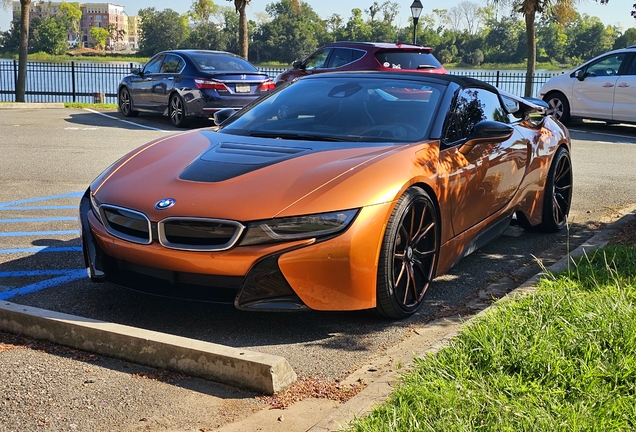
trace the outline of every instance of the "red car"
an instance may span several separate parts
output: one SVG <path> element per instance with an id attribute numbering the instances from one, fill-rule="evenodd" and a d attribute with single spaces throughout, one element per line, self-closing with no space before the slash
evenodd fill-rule
<path id="1" fill-rule="evenodd" d="M 375 70 L 381 71 L 394 70 L 421 71 L 445 74 L 446 70 L 434 56 L 431 48 L 417 45 L 363 42 L 334 42 L 320 48 L 302 61 L 295 61 L 292 68 L 280 74 L 275 80 L 277 86 L 302 76 L 325 72 Z"/>

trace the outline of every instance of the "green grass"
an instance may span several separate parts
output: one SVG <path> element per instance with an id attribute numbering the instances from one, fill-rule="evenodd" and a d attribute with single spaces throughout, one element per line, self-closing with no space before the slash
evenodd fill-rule
<path id="1" fill-rule="evenodd" d="M 64 103 L 65 108 L 76 108 L 80 109 L 85 108 L 89 108 L 97 110 L 117 110 L 118 106 L 117 104 L 94 104 L 88 103 L 68 102 Z"/>
<path id="2" fill-rule="evenodd" d="M 543 278 L 534 294 L 502 303 L 466 327 L 450 345 L 436 354 L 417 359 L 415 366 L 385 404 L 366 417 L 355 420 L 350 429 L 355 431 L 634 431 L 636 427 L 636 252 L 634 247 L 612 246 L 583 258 L 567 273 Z"/>

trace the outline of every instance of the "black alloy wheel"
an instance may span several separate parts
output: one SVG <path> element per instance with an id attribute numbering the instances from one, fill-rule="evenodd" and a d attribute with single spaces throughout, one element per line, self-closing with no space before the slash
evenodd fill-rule
<path id="1" fill-rule="evenodd" d="M 553 159 L 545 186 L 542 217 L 542 221 L 540 227 L 544 232 L 556 232 L 566 226 L 571 203 L 572 195 L 573 178 L 571 161 L 569 152 L 565 147 L 561 147 L 557 151 Z"/>
<path id="2" fill-rule="evenodd" d="M 421 307 L 423 299 L 435 275 L 439 255 L 440 227 L 436 206 L 426 192 L 418 187 L 410 187 L 398 201 L 388 222 L 380 253 L 377 281 L 377 301 L 376 312 L 383 316 L 396 319 L 407 317 L 413 314 Z"/>
<path id="3" fill-rule="evenodd" d="M 554 92 L 550 93 L 544 97 L 544 101 L 549 105 L 548 114 L 553 116 L 565 125 L 570 122 L 570 108 L 569 103 L 566 97 L 560 93 Z"/>
<path id="4" fill-rule="evenodd" d="M 126 117 L 134 117 L 138 116 L 139 112 L 132 109 L 132 99 L 129 90 L 124 87 L 119 91 L 118 103 L 119 111 Z"/>
<path id="5" fill-rule="evenodd" d="M 188 122 L 186 115 L 186 111 L 185 104 L 182 98 L 178 94 L 174 93 L 170 98 L 169 105 L 169 116 L 172 123 L 175 127 L 182 128 L 187 126 Z"/>

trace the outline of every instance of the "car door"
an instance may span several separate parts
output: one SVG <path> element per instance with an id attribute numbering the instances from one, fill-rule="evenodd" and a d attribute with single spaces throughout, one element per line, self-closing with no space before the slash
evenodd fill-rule
<path id="1" fill-rule="evenodd" d="M 165 54 L 158 54 L 146 63 L 138 75 L 135 76 L 131 85 L 130 91 L 135 107 L 147 110 L 152 110 L 154 102 L 153 99 L 153 89 L 154 81 L 159 73 L 162 62 Z"/>
<path id="2" fill-rule="evenodd" d="M 440 176 L 441 186 L 451 202 L 451 217 L 454 233 L 459 234 L 502 209 L 513 197 L 525 174 L 529 150 L 528 140 L 514 128 L 512 136 L 505 140 L 481 141 L 468 150 L 464 144 L 479 122 L 487 120 L 510 124 L 509 115 L 502 105 L 498 95 L 487 89 L 475 88 L 467 88 L 459 91 L 452 110 L 446 121 L 442 139 L 443 150 L 440 155 Z"/>
<path id="3" fill-rule="evenodd" d="M 614 53 L 599 59 L 587 65 L 581 71 L 583 72 L 576 71 L 574 83 L 572 88 L 571 113 L 574 116 L 589 118 L 612 119 L 612 113 L 614 102 L 614 94 L 615 88 L 618 78 L 618 72 L 626 53 Z"/>
<path id="4" fill-rule="evenodd" d="M 632 53 L 624 60 L 624 66 L 621 70 L 617 82 L 615 92 L 613 110 L 613 120 L 618 121 L 623 121 L 636 122 L 636 53 Z"/>
<path id="5" fill-rule="evenodd" d="M 154 110 L 162 112 L 168 107 L 168 101 L 170 93 L 175 86 L 175 82 L 179 82 L 181 74 L 185 66 L 185 61 L 178 55 L 170 53 L 165 56 L 162 63 L 158 74 L 154 76 L 152 81 L 153 85 L 151 90 L 152 94 Z"/>

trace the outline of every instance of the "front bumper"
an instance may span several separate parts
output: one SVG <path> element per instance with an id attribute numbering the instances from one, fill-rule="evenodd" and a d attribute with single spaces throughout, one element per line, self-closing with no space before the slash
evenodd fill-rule
<path id="1" fill-rule="evenodd" d="M 106 281 L 135 290 L 162 296 L 233 304 L 242 310 L 357 310 L 375 308 L 375 286 L 377 271 L 377 256 L 390 208 L 390 203 L 363 208 L 357 218 L 347 230 L 336 237 L 319 242 L 314 239 L 265 245 L 237 247 L 223 252 L 201 252 L 168 250 L 156 242 L 148 245 L 131 243 L 111 236 L 93 214 L 87 192 L 81 200 L 80 213 L 84 259 L 90 278 L 94 281 Z"/>

